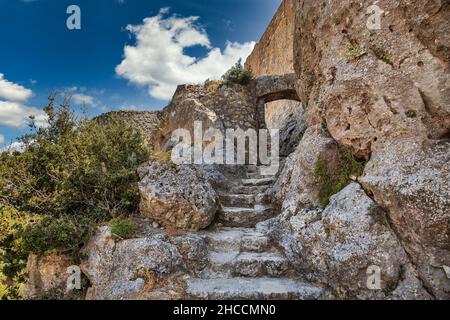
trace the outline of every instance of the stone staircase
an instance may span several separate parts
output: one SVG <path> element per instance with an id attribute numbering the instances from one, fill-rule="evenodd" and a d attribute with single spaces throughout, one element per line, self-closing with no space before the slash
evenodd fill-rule
<path id="1" fill-rule="evenodd" d="M 220 195 L 221 209 L 214 226 L 207 230 L 200 233 L 207 243 L 209 255 L 209 264 L 196 278 L 189 279 L 186 292 L 194 299 L 205 299 L 220 300 L 224 299 L 237 300 L 248 300 L 259 299 L 263 300 L 280 299 L 319 299 L 323 293 L 322 289 L 301 281 L 281 251 L 277 249 L 267 236 L 259 232 L 255 228 L 256 224 L 273 217 L 275 213 L 272 207 L 263 202 L 261 195 L 274 181 L 272 177 L 265 177 L 260 175 L 260 167 L 254 166 L 248 166 L 247 179 L 241 179 L 237 185 L 230 188 L 228 193 Z"/>

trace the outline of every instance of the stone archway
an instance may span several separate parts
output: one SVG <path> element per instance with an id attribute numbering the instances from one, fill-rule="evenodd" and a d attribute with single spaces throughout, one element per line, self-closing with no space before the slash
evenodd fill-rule
<path id="1" fill-rule="evenodd" d="M 284 75 L 258 77 L 255 81 L 255 94 L 257 98 L 257 117 L 259 129 L 266 129 L 265 114 L 265 105 L 267 103 L 279 100 L 288 100 L 301 101 L 295 89 L 296 74 L 286 74 Z"/>

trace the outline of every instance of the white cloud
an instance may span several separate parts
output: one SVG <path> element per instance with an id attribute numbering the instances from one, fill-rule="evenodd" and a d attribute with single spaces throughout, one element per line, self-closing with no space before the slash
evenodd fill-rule
<path id="1" fill-rule="evenodd" d="M 1 133 L 0 135 L 0 144 L 4 143 L 5 139 L 5 138 Z"/>
<path id="2" fill-rule="evenodd" d="M 79 105 L 83 105 L 92 106 L 96 105 L 96 101 L 94 97 L 87 95 L 79 93 L 77 93 L 72 95 L 72 100 L 75 104 Z"/>
<path id="3" fill-rule="evenodd" d="M 12 126 L 13 127 L 18 127 L 18 128 L 26 126 L 29 120 L 29 116 L 34 116 L 35 118 L 36 125 L 41 127 L 46 125 L 47 116 L 44 111 L 36 108 L 27 106 L 20 102 L 6 101 L 0 101 L 0 125 Z"/>
<path id="4" fill-rule="evenodd" d="M 45 126 L 47 117 L 44 111 L 33 107 L 27 106 L 26 102 L 33 94 L 32 90 L 24 88 L 23 86 L 16 84 L 4 79 L 4 75 L 0 72 L 0 125 L 10 126 L 20 128 L 25 126 L 29 120 L 29 116 L 34 116 L 36 125 L 39 126 Z"/>
<path id="5" fill-rule="evenodd" d="M 27 89 L 20 85 L 11 82 L 5 79 L 4 78 L 4 74 L 0 73 L 0 98 L 7 99 L 5 100 L 20 101 L 25 101 L 29 99 L 32 95 L 32 91 L 29 89 Z"/>
<path id="6" fill-rule="evenodd" d="M 177 85 L 187 83 L 201 83 L 208 78 L 217 79 L 240 58 L 244 60 L 252 52 L 255 42 L 239 43 L 227 42 L 225 51 L 211 46 L 209 38 L 205 30 L 197 24 L 198 17 L 189 17 L 185 18 L 174 15 L 170 16 L 165 16 L 168 12 L 168 8 L 163 8 L 157 16 L 144 19 L 142 25 L 132 26 L 127 26 L 127 30 L 136 37 L 136 44 L 132 46 L 125 46 L 123 62 L 115 68 L 117 74 L 135 84 L 148 87 L 150 96 L 166 101 L 172 97 Z M 201 59 L 185 54 L 184 49 L 194 46 L 202 46 L 208 50 L 207 55 Z"/>

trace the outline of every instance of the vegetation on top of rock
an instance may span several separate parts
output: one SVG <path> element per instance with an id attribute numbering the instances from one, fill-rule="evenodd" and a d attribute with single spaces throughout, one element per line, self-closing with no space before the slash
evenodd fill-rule
<path id="1" fill-rule="evenodd" d="M 47 125 L 39 128 L 35 126 L 33 119 L 30 124 L 30 133 L 20 138 L 24 147 L 22 152 L 1 152 L 0 160 L 0 283 L 13 283 L 7 290 L 0 286 L 0 299 L 18 298 L 18 287 L 23 280 L 22 274 L 26 263 L 26 257 L 29 252 L 41 253 L 62 252 L 76 253 L 86 239 L 89 231 L 96 223 L 107 221 L 115 216 L 131 214 L 138 209 L 139 201 L 137 166 L 148 159 L 149 151 L 140 132 L 128 125 L 122 120 L 114 116 L 102 123 L 84 118 L 77 118 L 69 106 L 67 97 L 55 108 L 56 95 L 49 97 L 49 105 L 44 109 L 48 116 Z"/>
<path id="2" fill-rule="evenodd" d="M 222 79 L 226 84 L 233 83 L 244 85 L 245 85 L 251 82 L 254 78 L 253 72 L 251 70 L 247 70 L 243 67 L 241 58 L 239 61 L 225 73 L 222 77 Z"/>
<path id="3" fill-rule="evenodd" d="M 318 158 L 315 164 L 314 171 L 315 178 L 319 183 L 319 195 L 318 193 L 319 202 L 322 207 L 326 207 L 329 203 L 330 197 L 344 189 L 351 181 L 353 176 L 357 177 L 362 175 L 365 167 L 365 161 L 357 160 L 348 148 L 340 147 L 339 152 L 340 156 L 338 162 L 337 168 L 331 168 L 325 158 L 321 154 Z"/>
<path id="4" fill-rule="evenodd" d="M 131 238 L 134 234 L 136 229 L 136 223 L 132 220 L 128 218 L 115 218 L 109 222 L 109 224 L 111 228 L 111 233 L 114 239 L 119 240 L 123 240 Z"/>

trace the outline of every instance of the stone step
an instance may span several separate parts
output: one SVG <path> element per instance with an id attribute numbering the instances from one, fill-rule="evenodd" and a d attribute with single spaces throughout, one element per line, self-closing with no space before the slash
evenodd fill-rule
<path id="1" fill-rule="evenodd" d="M 220 202 L 222 206 L 231 207 L 238 207 L 253 208 L 255 204 L 255 196 L 250 194 L 251 195 L 241 194 L 224 194 L 219 196 Z"/>
<path id="2" fill-rule="evenodd" d="M 233 194 L 242 194 L 253 195 L 263 193 L 267 190 L 269 186 L 248 186 L 238 185 L 240 186 L 235 186 L 230 188 L 230 193 Z"/>
<path id="3" fill-rule="evenodd" d="M 209 259 L 209 270 L 218 275 L 229 277 L 241 276 L 250 277 L 259 277 L 264 276 L 277 277 L 288 274 L 289 268 L 289 263 L 286 258 L 277 253 L 269 252 L 258 253 L 256 252 L 247 252 L 231 251 L 223 252 L 210 252 Z"/>
<path id="4" fill-rule="evenodd" d="M 222 228 L 212 231 L 205 231 L 200 233 L 207 243 L 209 247 L 216 251 L 241 251 L 239 252 L 247 251 L 262 252 L 266 250 L 270 247 L 270 242 L 268 237 L 254 229 L 246 228 Z"/>
<path id="5" fill-rule="evenodd" d="M 274 182 L 274 178 L 272 177 L 268 177 L 270 178 L 249 179 L 242 179 L 242 184 L 245 186 L 263 186 L 270 185 Z"/>
<path id="6" fill-rule="evenodd" d="M 187 281 L 187 292 L 192 298 L 197 299 L 222 300 L 315 300 L 320 299 L 323 293 L 323 289 L 300 281 L 284 278 L 240 278 L 218 279 L 196 279 L 194 278 Z"/>
<path id="7" fill-rule="evenodd" d="M 274 211 L 272 207 L 257 205 L 253 208 L 229 207 L 224 207 L 219 211 L 218 218 L 219 222 L 221 222 L 223 226 L 230 227 L 245 227 L 247 228 L 256 226 L 257 223 L 264 221 L 273 217 Z"/>

